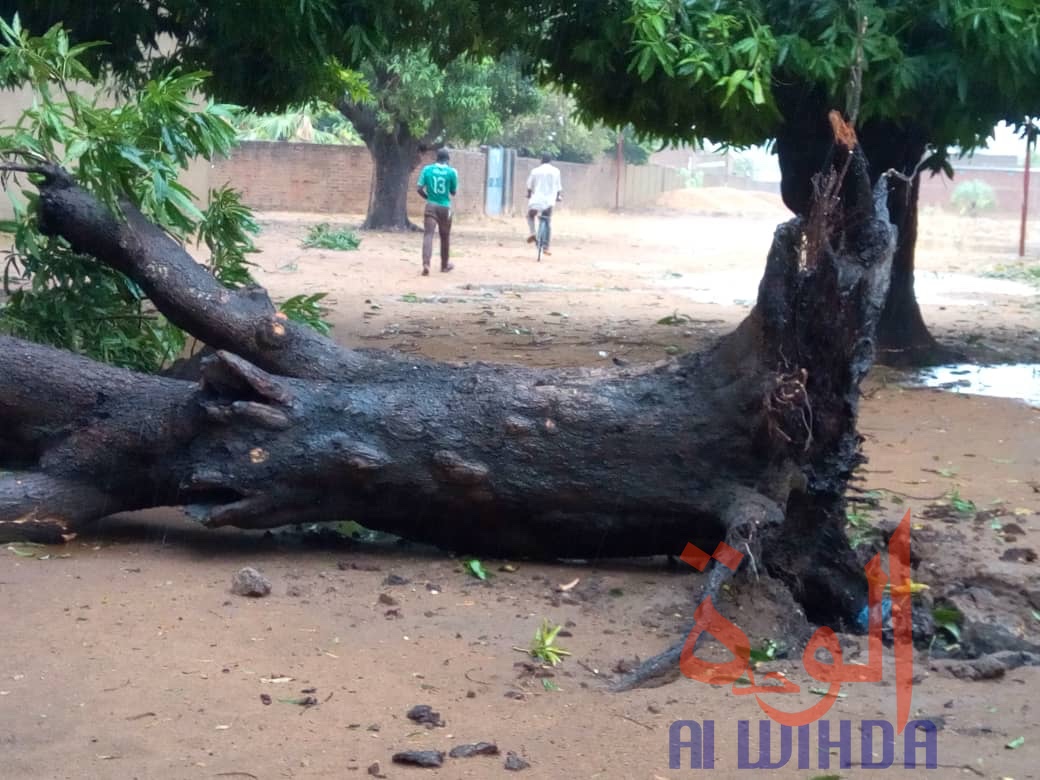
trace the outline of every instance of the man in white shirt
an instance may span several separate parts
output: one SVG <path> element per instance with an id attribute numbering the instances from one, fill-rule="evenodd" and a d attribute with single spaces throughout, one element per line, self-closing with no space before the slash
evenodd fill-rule
<path id="1" fill-rule="evenodd" d="M 527 219 L 529 230 L 528 244 L 536 242 L 535 219 L 540 212 L 546 217 L 546 244 L 543 248 L 543 254 L 550 255 L 548 244 L 551 233 L 551 221 L 553 206 L 562 200 L 562 188 L 560 170 L 551 164 L 550 154 L 542 154 L 541 164 L 532 170 L 527 181 L 528 206 Z"/>

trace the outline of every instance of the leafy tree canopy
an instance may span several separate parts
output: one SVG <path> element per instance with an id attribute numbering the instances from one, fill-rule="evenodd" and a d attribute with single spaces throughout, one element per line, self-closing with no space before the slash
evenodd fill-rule
<path id="1" fill-rule="evenodd" d="M 450 142 L 461 144 L 484 140 L 500 132 L 505 118 L 537 107 L 540 95 L 533 82 L 523 77 L 518 60 L 509 56 L 498 59 L 457 57 L 444 66 L 436 61 L 430 48 L 423 46 L 370 57 L 359 69 L 371 93 L 365 97 L 341 101 L 341 109 L 366 141 L 376 134 L 415 138 L 425 145 Z"/>
<path id="2" fill-rule="evenodd" d="M 243 3 L 226 0 L 109 0 L 97 3 L 80 0 L 0 0 L 0 17 L 10 19 L 18 13 L 25 28 L 40 31 L 61 23 L 73 42 L 104 41 L 110 44 L 82 58 L 90 70 L 108 69 L 123 87 L 139 86 L 155 74 L 167 72 L 173 65 L 189 71 L 203 70 L 212 74 L 205 87 L 212 96 L 262 112 L 275 112 L 320 97 L 333 101 L 343 90 L 357 86 L 346 69 L 357 65 L 375 53 L 412 45 L 431 45 L 440 63 L 473 48 L 486 15 L 475 0 L 252 0 Z"/>
<path id="3" fill-rule="evenodd" d="M 189 70 L 204 69 L 215 74 L 207 87 L 212 95 L 260 110 L 279 109 L 343 90 L 344 68 L 358 67 L 375 53 L 425 46 L 432 61 L 443 64 L 463 53 L 494 54 L 519 48 L 531 57 L 542 80 L 574 95 L 585 114 L 612 127 L 633 124 L 638 131 L 667 140 L 706 138 L 746 145 L 772 138 L 785 113 L 811 100 L 816 105 L 845 106 L 850 92 L 849 77 L 862 47 L 862 109 L 859 120 L 884 119 L 921 125 L 935 146 L 977 147 L 999 119 L 1018 123 L 1040 103 L 1040 4 L 1032 0 L 533 0 L 315 0 L 231 2 L 195 0 L 112 0 L 102 4 L 77 0 L 0 0 L 0 16 L 20 12 L 25 25 L 39 30 L 61 20 L 77 41 L 106 40 L 113 45 L 91 52 L 92 62 L 109 65 L 125 77 L 139 76 L 150 64 L 176 62 Z"/>
<path id="4" fill-rule="evenodd" d="M 281 141 L 295 141 L 324 144 L 360 144 L 361 140 L 353 127 L 338 110 L 326 103 L 319 101 L 302 106 L 294 107 L 282 112 L 260 114 L 243 112 L 236 120 L 240 140 Z"/>
<path id="5" fill-rule="evenodd" d="M 247 256 L 256 250 L 252 239 L 260 228 L 235 191 L 225 188 L 210 191 L 203 209 L 178 179 L 193 158 L 211 159 L 228 152 L 235 142 L 234 107 L 210 102 L 199 107 L 196 97 L 206 74 L 176 73 L 146 82 L 127 102 L 108 107 L 99 100 L 104 91 L 82 61 L 93 48 L 87 44 L 73 45 L 59 26 L 38 37 L 0 18 L 0 79 L 5 85 L 31 89 L 34 100 L 15 125 L 0 129 L 0 157 L 5 178 L 13 172 L 36 176 L 35 167 L 54 162 L 73 172 L 80 184 L 118 213 L 129 203 L 176 238 L 206 246 L 214 275 L 228 288 L 251 284 Z M 152 372 L 179 356 L 185 345 L 184 333 L 155 312 L 142 289 L 121 273 L 75 252 L 66 240 L 45 234 L 38 220 L 36 187 L 28 186 L 14 202 L 16 219 L 0 227 L 12 235 L 11 248 L 3 262 L 3 284 L 7 300 L 0 308 L 0 331 L 81 352 L 104 361 Z M 317 306 L 293 299 L 282 308 L 289 315 L 316 325 Z"/>
<path id="6" fill-rule="evenodd" d="M 589 163 L 606 154 L 614 155 L 618 133 L 598 123 L 589 124 L 587 119 L 581 119 L 575 99 L 552 89 L 541 93 L 538 103 L 533 109 L 512 117 L 505 122 L 500 133 L 488 139 L 492 143 L 517 149 L 522 156 L 536 157 L 545 152 L 562 162 Z M 650 145 L 638 138 L 631 125 L 624 128 L 624 156 L 626 161 L 633 164 L 646 164 L 652 151 Z"/>
<path id="7" fill-rule="evenodd" d="M 938 149 L 953 144 L 971 150 L 984 141 L 998 120 L 1019 123 L 1040 104 L 1040 4 L 1031 0 L 739 0 L 632 0 L 628 2 L 578 3 L 552 17 L 550 31 L 535 44 L 546 75 L 574 93 L 585 112 L 615 124 L 631 121 L 641 130 L 666 139 L 701 137 L 741 144 L 758 143 L 772 137 L 786 114 L 809 106 L 850 107 L 852 93 L 863 95 L 858 121 L 887 120 L 920 126 Z M 860 87 L 849 84 L 856 61 L 863 63 Z"/>

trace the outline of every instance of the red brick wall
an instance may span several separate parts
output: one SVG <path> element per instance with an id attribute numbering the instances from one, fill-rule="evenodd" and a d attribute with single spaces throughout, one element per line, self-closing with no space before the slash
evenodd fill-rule
<path id="1" fill-rule="evenodd" d="M 357 214 L 367 211 L 373 166 L 366 147 L 280 142 L 243 142 L 230 156 L 215 163 L 210 174 L 210 185 L 216 187 L 229 184 L 242 192 L 245 203 L 259 210 Z M 561 171 L 566 206 L 571 209 L 609 209 L 614 207 L 617 182 L 614 159 L 605 159 L 593 164 L 555 163 Z M 622 207 L 637 208 L 652 206 L 661 192 L 682 187 L 682 180 L 675 171 L 655 165 L 625 167 L 621 182 Z M 454 202 L 456 213 L 483 214 L 485 204 L 486 157 L 482 151 L 452 151 L 451 163 L 459 173 L 459 192 Z M 514 213 L 521 213 L 526 205 L 526 182 L 529 171 L 539 163 L 537 159 L 517 158 L 513 185 Z M 412 191 L 409 198 L 409 215 L 416 220 L 421 218 L 424 202 Z M 434 158 L 431 152 L 422 164 Z"/>
<path id="2" fill-rule="evenodd" d="M 950 200 L 957 185 L 965 181 L 980 180 L 990 185 L 994 191 L 996 202 L 995 214 L 1020 214 L 1023 195 L 1023 171 L 1016 170 L 1007 171 L 966 167 L 955 169 L 955 177 L 952 181 L 944 176 L 931 176 L 926 173 L 922 175 L 920 193 L 920 205 L 940 207 L 949 210 L 953 209 Z M 1040 170 L 1034 169 L 1031 176 L 1029 200 L 1031 213 L 1040 213 Z"/>
<path id="3" fill-rule="evenodd" d="M 216 161 L 210 175 L 210 183 L 213 188 L 228 184 L 243 192 L 243 201 L 257 210 L 358 214 L 367 211 L 373 168 L 371 156 L 365 147 L 281 142 L 244 142 L 233 151 L 230 157 Z M 462 151 L 452 153 L 452 163 L 459 172 L 459 194 L 455 201 L 456 212 L 483 212 L 484 156 L 479 152 Z M 423 203 L 413 189 L 409 198 L 409 214 L 415 219 L 421 218 Z M 417 167 L 412 178 L 419 176 Z"/>

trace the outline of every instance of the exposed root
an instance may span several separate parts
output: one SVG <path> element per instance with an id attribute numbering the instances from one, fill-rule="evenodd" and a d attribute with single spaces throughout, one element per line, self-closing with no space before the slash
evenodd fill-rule
<path id="1" fill-rule="evenodd" d="M 669 683 L 677 679 L 680 674 L 680 660 L 687 641 L 685 638 L 661 653 L 643 662 L 634 670 L 625 675 L 611 686 L 610 690 L 614 692 L 623 692 L 639 688 L 656 687 Z M 697 603 L 701 603 L 708 599 L 717 600 L 724 584 L 734 577 L 736 570 L 721 564 L 716 564 L 709 569 L 706 584 Z M 735 549 L 751 549 L 749 541 L 741 539 L 739 534 L 728 534 L 726 543 Z M 704 635 L 701 633 L 690 652 L 695 653 Z M 691 625 L 687 635 L 695 629 Z"/>

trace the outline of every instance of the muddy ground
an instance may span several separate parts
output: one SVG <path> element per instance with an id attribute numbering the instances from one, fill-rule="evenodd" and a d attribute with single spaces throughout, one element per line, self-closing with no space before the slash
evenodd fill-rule
<path id="1" fill-rule="evenodd" d="M 0 548 L 0 776 L 14 778 L 108 778 L 503 777 L 507 750 L 529 761 L 522 778 L 822 777 L 1040 777 L 1040 717 L 1034 700 L 1040 669 L 1024 665 L 983 681 L 952 677 L 943 646 L 956 644 L 950 631 L 916 656 L 912 714 L 938 724 L 938 769 L 903 769 L 900 737 L 893 769 L 862 769 L 859 721 L 896 718 L 891 654 L 886 650 L 885 681 L 846 685 L 827 717 L 853 721 L 851 767 L 820 766 L 814 725 L 810 766 L 756 771 L 738 769 L 737 721 L 765 718 L 752 698 L 683 678 L 663 687 L 613 695 L 605 687 L 624 664 L 661 650 L 679 637 L 695 609 L 699 574 L 661 559 L 601 563 L 485 561 L 487 584 L 464 572 L 459 560 L 414 546 L 358 544 L 336 539 L 200 530 L 171 511 L 108 519 L 62 549 Z M 278 297 L 328 290 L 335 337 L 348 344 L 408 351 L 447 360 L 490 360 L 543 366 L 655 360 L 704 345 L 739 322 L 751 301 L 773 229 L 784 214 L 775 201 L 719 192 L 710 215 L 674 208 L 635 216 L 558 214 L 552 257 L 536 265 L 519 220 L 457 220 L 455 272 L 420 278 L 416 235 L 364 235 L 359 252 L 347 253 L 299 248 L 314 215 L 265 215 L 258 277 Z M 1040 498 L 1040 411 L 1024 402 L 905 387 L 902 376 L 877 370 L 868 383 L 860 421 L 870 461 L 860 475 L 858 502 L 852 533 L 869 550 L 873 529 L 914 510 L 915 580 L 929 586 L 917 609 L 952 600 L 965 611 L 960 645 L 1040 644 Z M 937 335 L 985 360 L 1040 362 L 1040 302 L 1033 287 L 979 276 L 998 264 L 1014 262 L 1015 222 L 924 215 L 918 277 L 925 314 Z M 781 616 L 763 607 L 761 587 L 737 584 L 722 601 L 756 647 L 791 643 Z M 670 769 L 668 727 L 675 720 L 715 721 L 714 770 Z M 440 770 L 392 765 L 392 754 L 483 741 L 497 742 L 502 756 L 448 759 Z M 566 628 L 557 642 L 572 654 L 546 678 L 523 652 L 544 617 Z M 803 693 L 769 703 L 795 711 L 819 700 L 795 653 L 765 665 L 802 683 Z M 252 600 L 229 593 L 232 574 L 249 564 L 273 582 L 271 596 Z M 415 704 L 430 704 L 445 725 L 427 729 L 405 717 Z M 847 638 L 849 654 L 866 648 L 861 638 Z"/>

